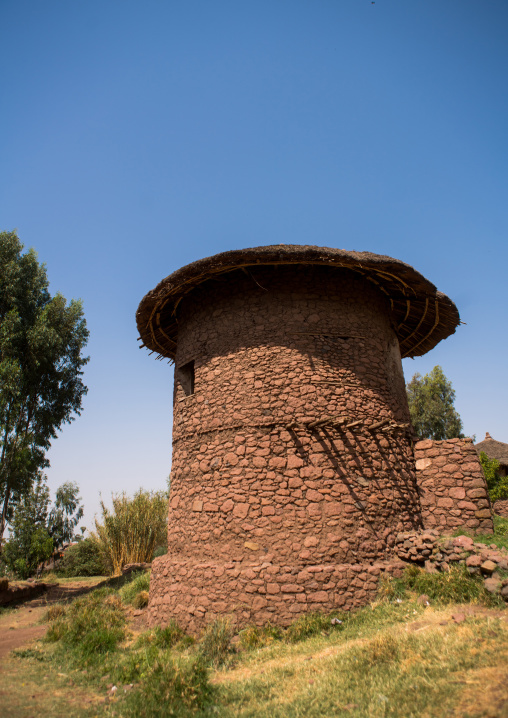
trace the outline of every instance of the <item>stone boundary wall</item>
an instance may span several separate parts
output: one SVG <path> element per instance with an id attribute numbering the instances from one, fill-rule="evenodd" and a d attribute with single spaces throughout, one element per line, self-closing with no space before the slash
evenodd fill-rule
<path id="1" fill-rule="evenodd" d="M 452 532 L 460 527 L 465 527 L 475 533 L 493 533 L 493 525 L 492 512 L 483 471 L 471 439 L 451 439 L 440 441 L 424 440 L 416 443 L 414 448 L 417 482 L 419 489 L 423 524 L 426 529 L 435 529 L 442 533 Z"/>
<path id="2" fill-rule="evenodd" d="M 9 586 L 7 579 L 0 584 L 0 606 L 4 606 L 13 603 L 30 600 L 38 596 L 47 591 L 48 586 L 44 583 L 18 583 L 15 585 Z"/>
<path id="3" fill-rule="evenodd" d="M 347 610 L 365 605 L 374 599 L 377 592 L 380 577 L 384 575 L 400 576 L 405 565 L 396 559 L 390 563 L 314 565 L 297 568 L 266 563 L 211 562 L 197 563 L 192 560 L 178 560 L 166 555 L 153 560 L 152 566 L 148 620 L 150 626 L 164 626 L 173 618 L 187 631 L 196 633 L 217 617 L 232 617 L 238 629 L 248 625 L 264 625 L 269 621 L 273 624 L 287 626 L 299 616 L 312 611 Z"/>

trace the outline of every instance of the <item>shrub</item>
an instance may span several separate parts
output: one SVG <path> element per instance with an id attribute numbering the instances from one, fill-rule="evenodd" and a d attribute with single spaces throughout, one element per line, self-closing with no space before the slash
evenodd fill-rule
<path id="1" fill-rule="evenodd" d="M 160 545 L 165 541 L 167 520 L 167 495 L 162 492 L 151 492 L 140 489 L 131 498 L 124 493 L 112 496 L 113 510 L 109 511 L 101 500 L 102 523 L 96 520 L 96 538 L 103 556 L 114 575 L 119 575 L 123 565 L 130 563 L 151 562 L 155 547 Z"/>
<path id="2" fill-rule="evenodd" d="M 92 538 L 86 538 L 65 550 L 63 557 L 58 567 L 59 573 L 67 577 L 104 575 L 108 572 L 108 568 L 105 563 L 98 543 Z"/>
<path id="3" fill-rule="evenodd" d="M 479 457 L 485 477 L 491 502 L 508 499 L 508 476 L 501 476 L 499 472 L 500 464 L 496 459 L 490 459 L 485 452 L 481 452 Z"/>
<path id="4" fill-rule="evenodd" d="M 500 537 L 508 537 L 508 518 L 502 517 L 494 514 L 494 535 Z"/>
<path id="5" fill-rule="evenodd" d="M 213 666 L 218 667 L 224 664 L 232 650 L 231 645 L 231 640 L 233 636 L 233 628 L 230 620 L 218 618 L 207 626 L 200 640 L 198 650 L 198 654 L 204 662 Z"/>

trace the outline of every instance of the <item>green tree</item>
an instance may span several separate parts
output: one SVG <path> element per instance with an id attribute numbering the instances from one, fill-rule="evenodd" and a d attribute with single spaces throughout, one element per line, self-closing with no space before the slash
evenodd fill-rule
<path id="1" fill-rule="evenodd" d="M 500 463 L 495 459 L 490 459 L 485 452 L 481 452 L 479 457 L 485 477 L 488 488 L 490 500 L 493 504 L 495 501 L 508 499 L 508 476 L 503 476 L 499 473 Z"/>
<path id="2" fill-rule="evenodd" d="M 406 386 L 408 401 L 412 423 L 416 433 L 420 439 L 428 439 L 440 440 L 463 437 L 462 430 L 462 422 L 459 415 L 454 406 L 455 392 L 452 387 L 452 383 L 447 379 L 440 366 L 435 366 L 431 372 L 423 377 L 417 372 Z"/>
<path id="3" fill-rule="evenodd" d="M 51 555 L 54 547 L 53 540 L 49 534 L 47 528 L 48 509 L 50 501 L 49 492 L 44 476 L 39 473 L 29 492 L 25 493 L 16 506 L 11 524 L 11 535 L 3 550 L 2 558 L 7 567 L 21 578 L 24 579 L 30 576 L 41 562 L 48 559 Z"/>
<path id="4" fill-rule="evenodd" d="M 83 396 L 87 390 L 82 381 L 82 369 L 88 360 L 81 352 L 89 339 L 81 301 L 71 300 L 68 305 L 63 295 L 50 296 L 45 265 L 39 263 L 33 248 L 23 254 L 23 247 L 15 232 L 0 232 L 0 543 L 7 523 L 11 519 L 15 505 L 29 492 L 37 473 L 48 464 L 46 453 L 62 424 L 71 422 L 74 414 L 80 414 Z"/>
<path id="5" fill-rule="evenodd" d="M 58 565 L 58 571 L 66 576 L 94 576 L 103 575 L 108 572 L 108 568 L 104 563 L 99 545 L 93 538 L 87 538 L 82 540 L 78 543 L 67 548 L 64 553 L 61 561 Z"/>
<path id="6" fill-rule="evenodd" d="M 66 482 L 57 489 L 56 494 L 55 501 L 48 518 L 48 530 L 54 542 L 55 548 L 62 547 L 65 543 L 73 541 L 74 536 L 74 530 L 79 522 L 83 515 L 83 508 L 79 494 L 79 486 L 74 482 Z"/>

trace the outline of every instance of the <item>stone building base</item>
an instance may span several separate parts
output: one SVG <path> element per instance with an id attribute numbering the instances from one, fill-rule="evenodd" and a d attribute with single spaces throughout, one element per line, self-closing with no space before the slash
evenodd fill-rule
<path id="1" fill-rule="evenodd" d="M 312 611 L 348 610 L 368 604 L 376 596 L 380 577 L 384 575 L 400 576 L 404 566 L 400 560 L 370 564 L 347 564 L 292 566 L 278 566 L 271 563 L 209 562 L 200 563 L 164 556 L 155 559 L 152 564 L 148 618 L 150 626 L 165 626 L 172 618 L 189 633 L 197 632 L 218 617 L 232 617 L 238 630 L 248 625 L 262 625 L 270 622 L 274 625 L 287 626 L 299 616 Z"/>

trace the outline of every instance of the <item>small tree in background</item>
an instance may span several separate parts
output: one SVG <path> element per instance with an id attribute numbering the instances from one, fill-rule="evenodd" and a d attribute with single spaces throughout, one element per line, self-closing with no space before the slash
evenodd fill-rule
<path id="1" fill-rule="evenodd" d="M 140 488 L 132 498 L 124 493 L 112 496 L 113 508 L 111 512 L 101 500 L 102 521 L 95 520 L 96 530 L 95 538 L 99 545 L 104 558 L 114 575 L 121 574 L 122 566 L 128 563 L 148 562 L 152 560 L 154 549 L 167 541 L 167 495 L 164 491 L 152 492 Z"/>
<path id="2" fill-rule="evenodd" d="M 479 457 L 483 470 L 488 488 L 490 499 L 492 503 L 499 500 L 504 500 L 508 499 L 508 476 L 501 476 L 499 472 L 500 464 L 496 459 L 490 459 L 485 452 L 481 452 Z"/>
<path id="3" fill-rule="evenodd" d="M 440 366 L 435 366 L 431 372 L 423 377 L 417 372 L 406 386 L 408 402 L 411 418 L 417 436 L 421 439 L 441 440 L 455 438 L 463 438 L 462 429 L 462 422 L 459 415 L 454 406 L 455 392 L 452 387 L 452 383 L 447 379 Z"/>
<path id="4" fill-rule="evenodd" d="M 65 544 L 72 541 L 74 537 L 74 531 L 83 515 L 83 508 L 79 494 L 79 488 L 76 482 L 66 482 L 60 486 L 57 490 L 54 504 L 49 514 L 48 521 L 48 530 L 54 541 L 55 548 L 59 548 Z"/>
<path id="5" fill-rule="evenodd" d="M 49 490 L 45 482 L 45 477 L 40 473 L 30 492 L 25 494 L 16 507 L 11 525 L 11 535 L 3 550 L 2 559 L 8 569 L 24 580 L 34 573 L 40 563 L 48 559 L 53 551 L 53 541 L 47 529 L 47 520 L 49 504 Z"/>
<path id="6" fill-rule="evenodd" d="M 58 566 L 58 572 L 68 577 L 83 576 L 94 576 L 105 575 L 108 571 L 108 567 L 104 562 L 100 547 L 95 538 L 91 537 L 82 540 L 66 549 L 62 559 Z"/>

